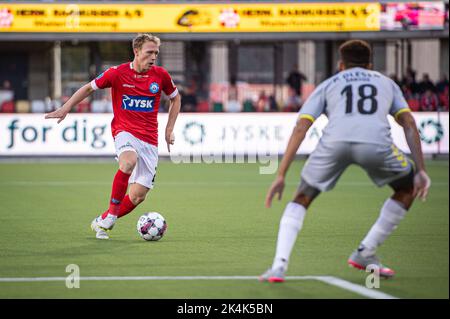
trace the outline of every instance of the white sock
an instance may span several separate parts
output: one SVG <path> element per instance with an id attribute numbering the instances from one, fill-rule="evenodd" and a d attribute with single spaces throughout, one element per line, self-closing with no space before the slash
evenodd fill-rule
<path id="1" fill-rule="evenodd" d="M 385 201 L 383 206 L 379 217 L 366 236 L 361 243 L 363 249 L 361 253 L 364 257 L 369 256 L 374 254 L 377 247 L 381 245 L 385 240 L 397 227 L 400 222 L 404 217 L 406 215 L 407 211 L 401 203 L 390 198 Z"/>
<path id="2" fill-rule="evenodd" d="M 272 267 L 274 269 L 282 267 L 287 270 L 288 263 L 291 252 L 297 238 L 298 233 L 301 229 L 303 224 L 304 217 L 306 213 L 305 207 L 297 203 L 291 202 L 287 204 L 280 222 L 276 249 L 276 253 Z"/>

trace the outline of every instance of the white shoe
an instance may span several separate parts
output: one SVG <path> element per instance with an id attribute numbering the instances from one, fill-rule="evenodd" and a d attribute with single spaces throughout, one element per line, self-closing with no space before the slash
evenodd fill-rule
<path id="1" fill-rule="evenodd" d="M 106 229 L 100 226 L 99 225 L 100 220 L 102 220 L 101 216 L 99 216 L 94 219 L 91 224 L 91 228 L 96 234 L 96 238 L 99 239 L 109 239 L 109 236 Z"/>
<path id="2" fill-rule="evenodd" d="M 263 282 L 280 283 L 284 282 L 285 280 L 285 269 L 282 267 L 278 267 L 280 268 L 274 269 L 270 268 L 264 273 L 259 277 L 259 281 Z"/>
<path id="3" fill-rule="evenodd" d="M 103 219 L 100 215 L 100 217 L 97 222 L 98 226 L 106 230 L 112 230 L 114 226 L 117 219 L 117 216 L 113 215 L 108 213 L 107 217 Z"/>

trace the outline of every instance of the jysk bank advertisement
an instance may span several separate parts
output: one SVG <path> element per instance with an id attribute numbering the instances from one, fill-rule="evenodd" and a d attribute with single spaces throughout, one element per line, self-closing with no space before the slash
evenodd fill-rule
<path id="1" fill-rule="evenodd" d="M 376 31 L 380 29 L 380 3 L 275 3 L 203 4 L 196 3 L 184 4 L 46 4 L 13 4 L 0 2 L 0 32 L 121 32 L 125 33 L 146 32 L 150 31 L 155 33 L 196 32 L 319 32 Z"/>
<path id="2" fill-rule="evenodd" d="M 293 113 L 200 114 L 190 113 L 180 113 L 175 128 L 175 143 L 171 148 L 171 155 L 189 156 L 222 154 L 227 155 L 283 154 L 297 119 L 297 114 Z M 0 156 L 115 156 L 114 144 L 110 129 L 112 114 L 70 114 L 59 124 L 52 120 L 45 120 L 43 114 L 0 114 Z M 426 113 L 413 113 L 421 138 L 424 153 L 433 154 L 439 153 L 449 154 L 449 117 L 447 113 Z M 314 150 L 328 121 L 325 116 L 321 116 L 314 123 L 308 132 L 297 154 L 309 154 Z M 394 143 L 403 151 L 410 152 L 402 129 L 390 116 L 391 131 Z M 159 134 L 159 155 L 168 155 L 164 134 Z M 167 121 L 167 113 L 158 115 L 159 133 L 164 132 Z"/>

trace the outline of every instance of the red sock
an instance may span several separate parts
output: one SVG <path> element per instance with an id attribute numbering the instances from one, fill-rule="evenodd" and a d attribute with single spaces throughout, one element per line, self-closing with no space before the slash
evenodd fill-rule
<path id="1" fill-rule="evenodd" d="M 122 201 L 122 203 L 121 203 L 117 217 L 120 218 L 126 215 L 132 211 L 138 205 L 134 205 L 131 201 L 129 197 L 129 195 L 126 195 Z M 106 210 L 102 215 L 102 219 L 105 219 L 107 216 L 109 212 L 109 210 Z"/>
<path id="2" fill-rule="evenodd" d="M 129 195 L 126 195 L 121 204 L 118 215 L 118 218 L 120 218 L 126 215 L 132 211 L 137 205 L 134 205 L 131 201 L 129 197 Z"/>
<path id="3" fill-rule="evenodd" d="M 109 213 L 117 216 L 119 212 L 120 205 L 124 198 L 128 187 L 128 182 L 130 175 L 123 172 L 119 169 L 115 175 L 112 186 L 112 190 L 109 209 Z"/>
<path id="4" fill-rule="evenodd" d="M 103 218 L 101 219 L 105 219 L 109 213 L 109 209 L 107 210 L 103 213 L 101 217 Z"/>

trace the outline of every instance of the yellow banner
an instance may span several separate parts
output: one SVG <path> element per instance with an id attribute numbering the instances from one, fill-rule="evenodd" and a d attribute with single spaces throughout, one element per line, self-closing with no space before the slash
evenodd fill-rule
<path id="1" fill-rule="evenodd" d="M 0 3 L 0 32 L 120 32 L 131 33 L 142 32 L 165 33 L 192 32 L 335 32 L 358 31 L 376 31 L 380 29 L 380 5 L 376 3 L 329 3 L 241 4 L 138 4 L 18 4 Z"/>

